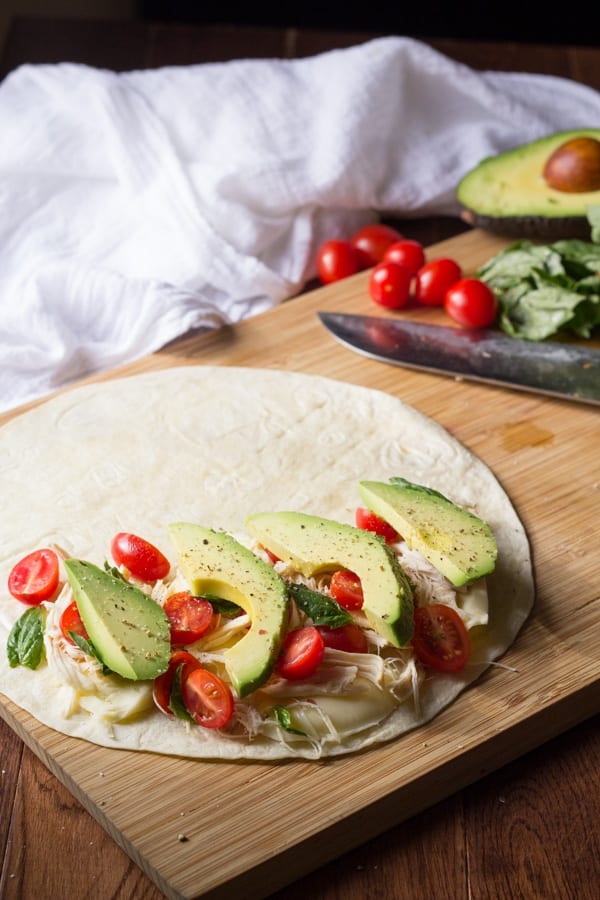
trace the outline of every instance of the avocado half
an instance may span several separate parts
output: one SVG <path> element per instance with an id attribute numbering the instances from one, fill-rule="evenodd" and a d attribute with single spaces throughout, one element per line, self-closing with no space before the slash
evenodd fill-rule
<path id="1" fill-rule="evenodd" d="M 579 137 L 590 137 L 600 141 L 600 129 L 585 129 L 558 132 L 483 160 L 463 177 L 458 186 L 456 196 L 462 208 L 461 218 L 472 225 L 495 233 L 511 236 L 546 239 L 550 240 L 564 237 L 590 239 L 591 230 L 587 215 L 588 208 L 600 204 L 600 190 L 574 193 L 554 189 L 548 186 L 543 175 L 545 164 L 554 151 L 566 142 Z"/>

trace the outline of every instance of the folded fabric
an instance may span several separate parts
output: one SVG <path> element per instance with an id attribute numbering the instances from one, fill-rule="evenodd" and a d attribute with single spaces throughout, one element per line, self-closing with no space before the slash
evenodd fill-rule
<path id="1" fill-rule="evenodd" d="M 144 356 L 189 330 L 237 322 L 296 294 L 313 274 L 316 247 L 326 238 L 350 233 L 378 213 L 402 215 L 458 214 L 454 193 L 459 178 L 485 156 L 564 128 L 588 127 L 600 121 L 600 94 L 580 84 L 560 78 L 516 73 L 477 72 L 410 38 L 389 37 L 303 59 L 238 60 L 222 63 L 116 73 L 73 64 L 21 66 L 0 84 L 0 409 L 8 409 L 80 377 Z"/>

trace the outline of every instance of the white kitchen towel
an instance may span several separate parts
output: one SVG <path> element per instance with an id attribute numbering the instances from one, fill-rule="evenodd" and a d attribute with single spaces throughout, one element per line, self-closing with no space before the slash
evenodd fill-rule
<path id="1" fill-rule="evenodd" d="M 410 38 L 388 37 L 298 60 L 264 59 L 117 73 L 69 63 L 19 67 L 0 84 L 0 410 L 43 395 L 78 377 L 139 358 L 192 329 L 237 322 L 296 294 L 313 274 L 316 248 L 326 238 L 348 234 L 377 215 L 458 214 L 454 194 L 459 178 L 485 156 L 565 128 L 600 126 L 600 94 L 574 81 L 538 75 L 475 71 Z"/>

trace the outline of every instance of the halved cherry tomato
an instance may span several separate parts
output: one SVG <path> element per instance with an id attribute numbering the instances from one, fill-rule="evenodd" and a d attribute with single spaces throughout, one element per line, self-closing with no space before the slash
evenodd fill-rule
<path id="1" fill-rule="evenodd" d="M 356 527 L 371 531 L 383 537 L 387 543 L 394 543 L 400 540 L 400 536 L 396 530 L 387 522 L 369 509 L 362 507 L 357 507 L 355 515 Z"/>
<path id="2" fill-rule="evenodd" d="M 358 272 L 363 266 L 362 260 L 357 250 L 350 242 L 339 239 L 333 239 L 323 243 L 317 253 L 317 273 L 322 283 L 327 284 L 332 283 L 350 276 Z"/>
<path id="3" fill-rule="evenodd" d="M 355 574 L 347 570 L 336 570 L 332 575 L 329 586 L 331 595 L 341 607 L 347 610 L 356 610 L 361 609 L 364 601 L 362 587 L 359 577 Z"/>
<path id="4" fill-rule="evenodd" d="M 263 548 L 263 549 L 267 556 L 271 564 L 273 565 L 276 563 L 281 561 L 276 555 L 267 548 Z"/>
<path id="5" fill-rule="evenodd" d="M 324 653 L 324 641 L 318 629 L 314 626 L 305 626 L 288 632 L 285 639 L 274 670 L 282 677 L 288 680 L 303 680 L 309 678 L 316 670 L 322 661 Z"/>
<path id="6" fill-rule="evenodd" d="M 172 594 L 168 597 L 163 606 L 164 611 L 170 623 L 171 631 L 171 645 L 188 645 L 199 639 L 212 626 L 215 614 L 211 603 L 205 598 L 194 596 L 188 590 Z"/>
<path id="7" fill-rule="evenodd" d="M 154 680 L 153 689 L 153 697 L 156 704 L 160 710 L 168 715 L 173 715 L 173 711 L 169 708 L 173 683 L 178 667 L 183 666 L 181 677 L 182 682 L 192 670 L 200 667 L 200 663 L 196 657 L 184 650 L 179 650 L 172 654 L 167 670 Z"/>
<path id="8" fill-rule="evenodd" d="M 8 590 L 14 598 L 25 604 L 34 606 L 52 598 L 57 589 L 59 581 L 59 562 L 57 554 L 50 548 L 42 548 L 32 552 L 19 561 L 12 569 L 8 577 Z"/>
<path id="9" fill-rule="evenodd" d="M 422 244 L 416 240 L 406 239 L 394 242 L 385 251 L 382 262 L 392 262 L 402 264 L 410 271 L 411 275 L 416 275 L 417 271 L 424 265 L 426 261 L 425 252 Z"/>
<path id="10" fill-rule="evenodd" d="M 449 288 L 445 296 L 444 307 L 447 314 L 455 321 L 464 327 L 483 328 L 493 324 L 497 316 L 498 304 L 494 294 L 487 284 L 477 278 L 462 278 Z"/>
<path id="11" fill-rule="evenodd" d="M 443 306 L 447 291 L 462 277 L 462 271 L 458 263 L 449 258 L 443 257 L 428 262 L 418 270 L 416 276 L 415 295 L 419 303 L 429 306 Z"/>
<path id="12" fill-rule="evenodd" d="M 424 664 L 439 671 L 448 672 L 456 672 L 463 669 L 470 657 L 470 642 L 468 632 L 460 616 L 454 608 L 441 604 L 433 604 L 415 608 L 414 615 L 414 631 L 412 642 L 417 658 Z"/>
<path id="13" fill-rule="evenodd" d="M 349 623 L 337 628 L 331 628 L 327 626 L 316 626 L 322 636 L 325 646 L 334 649 L 350 652 L 360 653 L 367 652 L 368 644 L 364 631 L 355 623 Z"/>
<path id="14" fill-rule="evenodd" d="M 407 305 L 409 299 L 412 276 L 408 268 L 401 264 L 394 262 L 384 262 L 377 263 L 371 272 L 369 280 L 369 293 L 373 301 L 382 306 L 392 309 L 398 309 Z"/>
<path id="15" fill-rule="evenodd" d="M 234 708 L 234 702 L 231 690 L 219 676 L 202 667 L 198 667 L 186 673 L 182 680 L 182 697 L 186 708 L 196 723 L 207 728 L 221 728 L 231 719 Z"/>
<path id="16" fill-rule="evenodd" d="M 170 569 L 170 563 L 160 550 L 143 538 L 131 533 L 119 532 L 113 539 L 111 543 L 111 552 L 115 562 L 127 568 L 133 576 L 147 582 L 152 582 L 166 577 Z"/>
<path id="17" fill-rule="evenodd" d="M 393 243 L 402 239 L 403 235 L 396 229 L 391 226 L 381 223 L 374 223 L 362 227 L 351 237 L 351 244 L 360 251 L 363 262 L 363 267 L 371 267 L 382 261 L 386 249 Z"/>
<path id="18" fill-rule="evenodd" d="M 81 618 L 76 602 L 74 601 L 66 607 L 61 616 L 59 624 L 63 635 L 71 644 L 77 644 L 70 635 L 74 633 L 87 641 L 89 638 L 87 631 Z"/>

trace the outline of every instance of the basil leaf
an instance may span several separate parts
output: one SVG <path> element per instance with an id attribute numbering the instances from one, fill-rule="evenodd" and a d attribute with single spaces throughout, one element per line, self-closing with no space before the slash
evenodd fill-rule
<path id="1" fill-rule="evenodd" d="M 208 600 L 213 607 L 214 611 L 223 615 L 227 618 L 234 618 L 243 611 L 241 607 L 233 602 L 218 597 L 204 594 L 204 598 Z"/>
<path id="2" fill-rule="evenodd" d="M 9 664 L 12 668 L 22 665 L 35 670 L 41 662 L 44 650 L 44 636 L 45 614 L 41 606 L 37 606 L 26 610 L 13 626 L 8 636 L 7 643 L 7 652 Z"/>
<path id="3" fill-rule="evenodd" d="M 101 665 L 103 674 L 108 675 L 113 674 L 111 669 L 107 666 L 98 654 L 93 644 L 88 640 L 82 636 L 72 631 L 68 631 L 69 636 L 78 647 L 85 653 L 96 659 Z"/>
<path id="4" fill-rule="evenodd" d="M 183 700 L 181 685 L 181 679 L 184 663 L 182 663 L 177 668 L 173 679 L 169 702 L 169 708 L 176 717 L 188 721 L 193 722 L 194 720 L 187 709 Z"/>
<path id="5" fill-rule="evenodd" d="M 112 566 L 109 562 L 105 560 L 104 563 L 104 570 L 115 578 L 125 582 L 125 583 L 129 584 L 129 581 L 125 577 L 118 567 Z"/>
<path id="6" fill-rule="evenodd" d="M 291 723 L 292 719 L 291 714 L 288 708 L 284 706 L 274 706 L 272 711 L 277 722 L 286 732 L 297 735 L 306 736 L 306 733 L 293 727 Z"/>
<path id="7" fill-rule="evenodd" d="M 324 625 L 334 628 L 341 627 L 346 624 L 353 622 L 353 617 L 332 598 L 313 590 L 302 584 L 291 583 L 287 585 L 288 594 L 293 598 L 297 606 L 312 620 L 315 625 Z"/>

